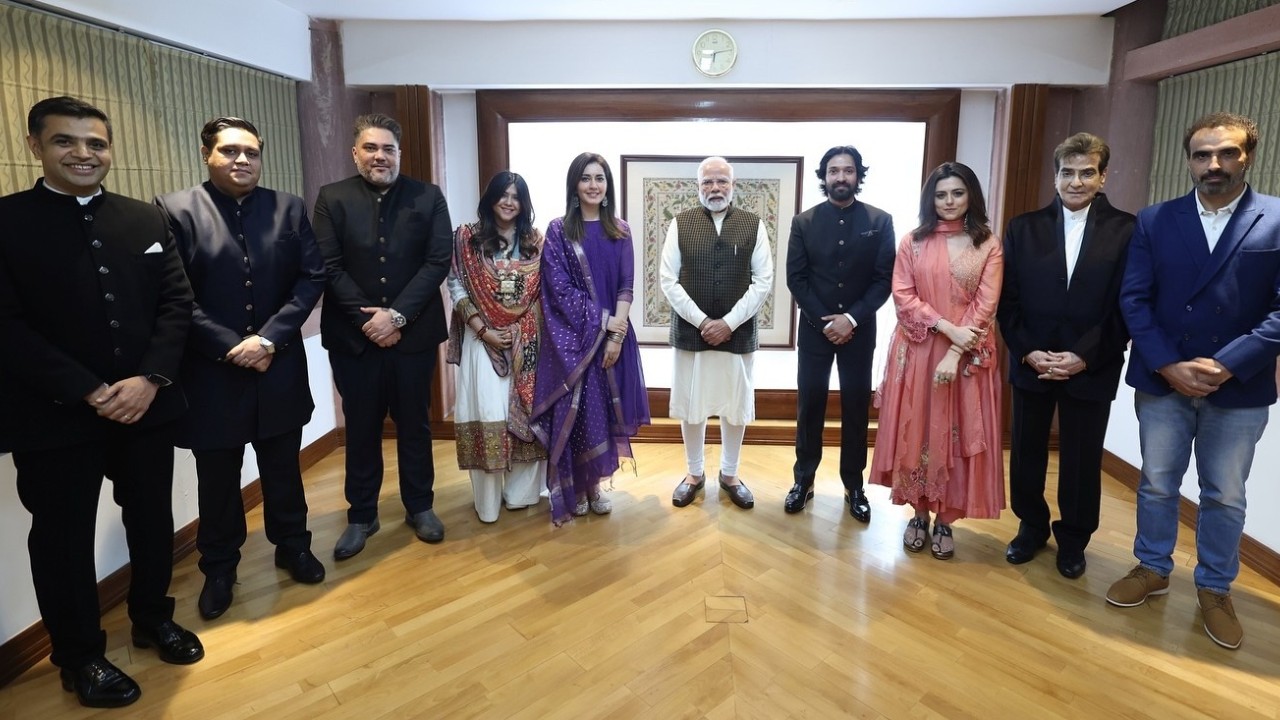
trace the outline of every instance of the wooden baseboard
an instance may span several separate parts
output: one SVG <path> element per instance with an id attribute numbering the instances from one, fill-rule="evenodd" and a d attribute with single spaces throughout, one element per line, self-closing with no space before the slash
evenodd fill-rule
<path id="1" fill-rule="evenodd" d="M 37 622 L 0 646 L 0 689 L 46 657 L 51 650 L 49 637 L 42 623 Z M 127 564 L 98 582 L 98 590 L 101 612 L 105 613 L 126 600 L 131 578 L 131 567 Z M 305 471 L 340 447 L 340 432 L 335 428 L 301 450 L 299 458 L 301 467 Z M 175 531 L 172 561 L 176 564 L 195 551 L 198 518 Z M 256 479 L 241 490 L 246 510 L 252 509 L 262 502 L 261 482 Z"/>
<path id="2" fill-rule="evenodd" d="M 1242 563 L 1273 583 L 1280 584 L 1280 553 L 1245 534 L 1241 537 L 1240 548 L 1240 558 Z M 1140 470 L 1109 451 L 1104 451 L 1102 470 L 1121 482 L 1136 494 L 1140 479 Z M 1179 504 L 1179 517 L 1182 524 L 1194 530 L 1197 524 L 1198 504 L 1183 496 Z"/>

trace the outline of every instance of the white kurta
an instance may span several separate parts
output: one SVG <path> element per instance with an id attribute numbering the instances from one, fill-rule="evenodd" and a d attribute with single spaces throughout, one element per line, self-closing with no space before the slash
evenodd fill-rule
<path id="1" fill-rule="evenodd" d="M 715 415 L 734 425 L 745 425 L 755 419 L 753 368 L 754 353 L 739 354 L 712 350 L 696 352 L 676 349 L 669 412 L 670 417 L 697 423 Z M 758 225 L 757 237 L 751 260 L 751 284 L 746 292 L 722 319 L 734 330 L 759 313 L 773 285 L 774 272 L 773 255 L 763 222 Z M 696 327 L 708 318 L 679 283 L 681 264 L 677 222 L 670 223 L 664 244 L 660 269 L 660 284 L 675 313 Z M 716 230 L 720 233 L 725 213 L 711 213 Z"/>
<path id="2" fill-rule="evenodd" d="M 456 378 L 456 394 L 454 417 L 456 424 L 479 423 L 486 427 L 486 433 L 506 433 L 511 377 L 498 377 L 482 341 L 470 332 L 464 332 Z M 546 461 L 520 462 L 512 460 L 510 471 L 489 472 L 474 468 L 469 470 L 476 512 L 484 523 L 497 521 L 502 500 L 512 509 L 534 506 L 539 502 L 539 493 L 545 482 Z M 448 289 L 455 305 L 467 295 L 461 282 L 451 274 L 448 280 Z"/>

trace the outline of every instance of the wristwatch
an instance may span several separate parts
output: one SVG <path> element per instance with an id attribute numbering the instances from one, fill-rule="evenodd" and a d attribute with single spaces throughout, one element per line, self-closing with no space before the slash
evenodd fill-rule
<path id="1" fill-rule="evenodd" d="M 259 342 L 262 348 L 270 355 L 274 354 L 276 349 L 274 343 L 265 337 L 258 336 Z"/>
<path id="2" fill-rule="evenodd" d="M 407 323 L 405 316 L 393 308 L 388 308 L 387 310 L 391 317 L 393 326 L 397 328 L 403 328 Z"/>

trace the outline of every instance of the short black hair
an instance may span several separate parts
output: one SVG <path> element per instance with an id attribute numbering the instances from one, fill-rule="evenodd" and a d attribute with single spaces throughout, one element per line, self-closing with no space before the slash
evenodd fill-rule
<path id="1" fill-rule="evenodd" d="M 113 135 L 111 123 L 106 113 L 94 106 L 82 100 L 68 96 L 58 96 L 44 99 L 33 105 L 28 114 L 27 125 L 28 134 L 38 138 L 44 127 L 46 118 L 50 116 L 60 116 L 80 119 L 87 118 L 94 118 L 102 121 L 106 127 L 108 143 L 113 142 Z"/>
<path id="2" fill-rule="evenodd" d="M 230 128 L 242 129 L 255 136 L 261 149 L 264 142 L 261 134 L 255 126 L 247 120 L 232 116 L 223 116 L 208 121 L 203 127 L 200 134 L 202 146 L 207 150 L 212 150 L 215 146 L 218 134 L 223 130 Z"/>
<path id="3" fill-rule="evenodd" d="M 365 130 L 373 128 L 385 129 L 393 134 L 397 146 L 402 143 L 402 127 L 394 118 L 380 113 L 375 113 L 358 116 L 353 124 L 353 140 L 358 140 L 360 136 Z"/>
<path id="4" fill-rule="evenodd" d="M 831 159 L 840 155 L 849 155 L 853 160 L 857 173 L 857 180 L 854 190 L 855 196 L 861 192 L 861 186 L 869 167 L 864 164 L 860 152 L 852 145 L 832 147 L 823 156 L 818 167 L 815 172 L 820 181 L 819 187 L 823 195 L 827 197 L 827 190 L 825 182 L 825 178 L 828 166 Z"/>
<path id="5" fill-rule="evenodd" d="M 1190 158 L 1190 142 L 1195 133 L 1201 130 L 1222 127 L 1241 130 L 1245 132 L 1246 138 L 1243 149 L 1247 155 L 1252 155 L 1259 141 L 1259 133 L 1255 121 L 1245 116 L 1228 112 L 1216 112 L 1200 117 L 1187 130 L 1184 135 L 1184 150 L 1186 157 Z"/>

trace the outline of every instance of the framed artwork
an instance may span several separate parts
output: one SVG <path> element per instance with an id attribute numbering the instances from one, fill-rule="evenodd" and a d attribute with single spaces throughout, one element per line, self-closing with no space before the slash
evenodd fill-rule
<path id="1" fill-rule="evenodd" d="M 627 155 L 621 156 L 621 180 L 622 216 L 631 226 L 635 256 L 636 284 L 631 319 L 641 345 L 668 345 L 672 309 L 661 290 L 659 275 L 662 248 L 669 225 L 680 211 L 699 206 L 697 167 L 706 156 L 671 156 Z M 733 205 L 756 214 L 765 225 L 775 262 L 774 286 L 756 320 L 761 347 L 792 348 L 795 342 L 796 308 L 785 282 L 786 253 L 792 218 L 800 211 L 803 156 L 727 157 L 735 175 Z"/>

